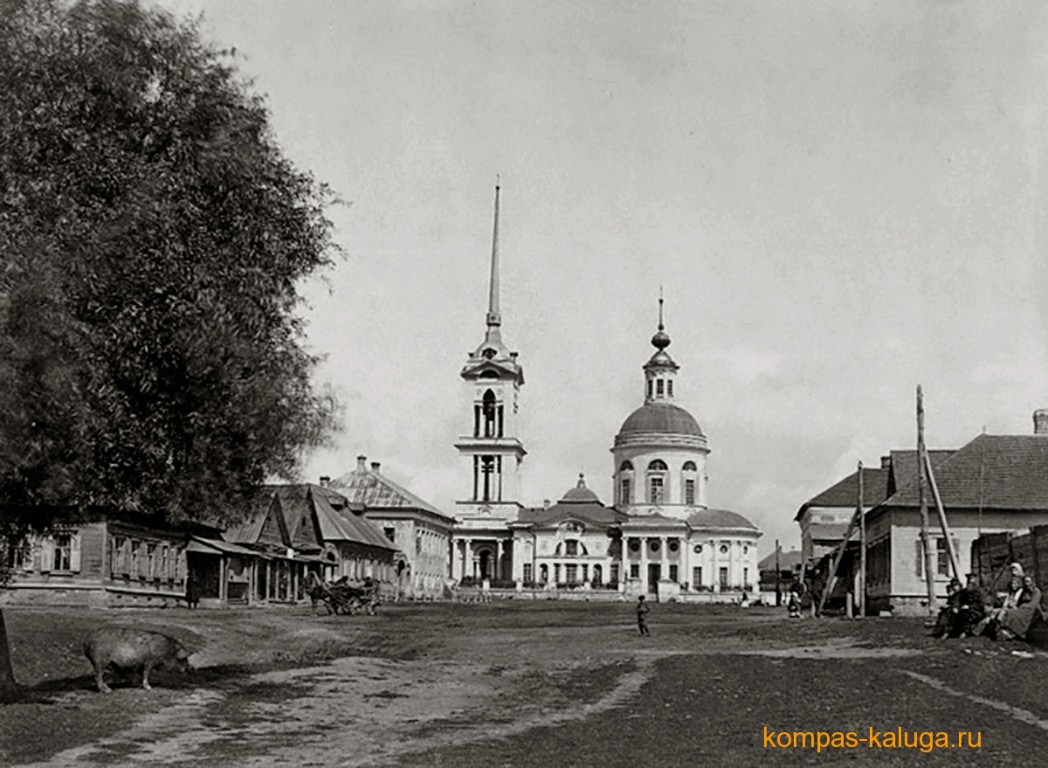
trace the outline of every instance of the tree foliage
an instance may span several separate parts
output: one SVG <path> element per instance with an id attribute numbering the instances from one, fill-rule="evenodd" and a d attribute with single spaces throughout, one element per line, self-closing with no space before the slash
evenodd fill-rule
<path id="1" fill-rule="evenodd" d="M 310 382 L 317 359 L 304 348 L 297 285 L 328 263 L 335 252 L 324 210 L 333 200 L 328 190 L 287 161 L 271 134 L 265 104 L 236 73 L 232 54 L 204 42 L 197 25 L 130 1 L 0 0 L 0 502 L 39 508 L 114 508 L 177 519 L 220 515 L 269 475 L 293 476 L 303 449 L 321 442 L 331 427 L 334 404 Z"/>

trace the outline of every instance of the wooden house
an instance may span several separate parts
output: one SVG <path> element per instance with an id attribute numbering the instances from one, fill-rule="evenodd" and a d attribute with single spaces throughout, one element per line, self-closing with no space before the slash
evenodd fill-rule
<path id="1" fill-rule="evenodd" d="M 0 601 L 9 604 L 89 605 L 103 607 L 127 605 L 172 606 L 184 600 L 188 566 L 187 553 L 194 535 L 210 534 L 217 537 L 217 532 L 199 526 L 192 529 L 158 526 L 113 516 L 98 515 L 93 519 L 56 528 L 46 535 L 32 535 L 9 546 L 7 555 L 11 576 L 7 589 L 0 591 Z"/>

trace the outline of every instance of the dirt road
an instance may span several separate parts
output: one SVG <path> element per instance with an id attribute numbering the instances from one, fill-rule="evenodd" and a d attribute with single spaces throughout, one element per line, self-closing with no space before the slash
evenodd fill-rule
<path id="1" fill-rule="evenodd" d="M 651 616 L 652 638 L 637 637 L 629 604 L 509 603 L 481 605 L 389 605 L 376 617 L 315 617 L 303 608 L 232 611 L 88 611 L 7 609 L 16 675 L 27 688 L 27 701 L 5 708 L 0 729 L 0 763 L 23 766 L 199 765 L 266 766 L 617 766 L 853 764 L 866 765 L 1041 765 L 1048 746 L 1048 705 L 1042 693 L 1048 655 L 981 640 L 939 642 L 925 638 L 919 623 L 902 620 L 787 620 L 781 612 L 657 605 Z M 196 673 L 190 678 L 160 676 L 153 692 L 119 686 L 110 697 L 95 693 L 79 643 L 99 622 L 160 628 L 178 636 L 193 649 Z M 783 747 L 783 734 L 848 731 L 867 737 L 873 728 L 877 743 L 847 748 Z M 923 731 L 979 734 L 980 746 L 925 749 L 915 742 Z M 916 747 L 883 746 L 888 732 L 911 734 Z"/>

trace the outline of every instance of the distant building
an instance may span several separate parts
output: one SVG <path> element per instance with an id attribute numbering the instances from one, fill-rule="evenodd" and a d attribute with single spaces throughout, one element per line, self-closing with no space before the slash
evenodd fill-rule
<path id="1" fill-rule="evenodd" d="M 386 543 L 396 550 L 394 582 L 401 596 L 418 599 L 441 597 L 450 572 L 451 535 L 454 519 L 382 473 L 380 462 L 372 462 L 369 470 L 365 456 L 357 456 L 357 468 L 329 482 L 329 489 L 343 495 L 353 504 L 359 506 L 363 518 L 382 534 Z"/>
<path id="2" fill-rule="evenodd" d="M 777 590 L 780 597 L 786 594 L 792 584 L 800 579 L 803 560 L 801 551 L 796 549 L 785 551 L 780 546 L 776 551 L 771 553 L 761 560 L 758 565 L 760 576 L 760 589 L 762 594 L 771 600 L 775 601 Z"/>
<path id="3" fill-rule="evenodd" d="M 806 501 L 798 510 L 794 519 L 801 528 L 801 557 L 806 564 L 817 562 L 839 545 L 853 518 L 858 504 L 858 481 L 859 475 L 858 470 Z M 880 468 L 862 468 L 864 506 L 868 508 L 885 499 L 891 460 L 885 455 Z M 857 532 L 851 537 L 857 541 Z"/>

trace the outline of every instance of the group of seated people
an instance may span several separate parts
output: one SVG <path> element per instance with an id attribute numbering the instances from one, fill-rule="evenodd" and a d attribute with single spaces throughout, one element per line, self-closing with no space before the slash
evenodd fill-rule
<path id="1" fill-rule="evenodd" d="M 1014 563 L 1009 567 L 1010 575 L 1007 590 L 989 606 L 974 574 L 968 574 L 966 585 L 962 588 L 959 579 L 953 578 L 948 586 L 947 604 L 941 609 L 932 634 L 941 639 L 984 635 L 994 639 L 1024 639 L 1030 627 L 1041 612 L 1041 602 L 1042 594 L 1032 577 L 1024 575 L 1020 564 Z"/>

